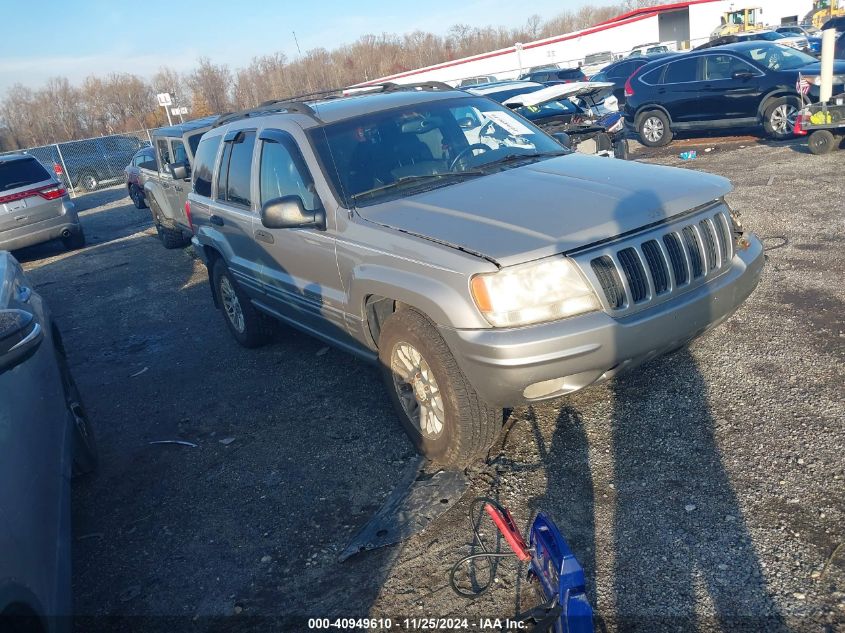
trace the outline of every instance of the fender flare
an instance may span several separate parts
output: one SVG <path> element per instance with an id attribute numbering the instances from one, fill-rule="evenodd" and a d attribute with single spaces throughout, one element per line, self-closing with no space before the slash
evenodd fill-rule
<path id="1" fill-rule="evenodd" d="M 667 118 L 670 124 L 673 122 L 671 115 L 665 107 L 659 104 L 653 103 L 641 106 L 638 108 L 634 117 L 634 127 L 638 125 L 639 120 L 645 113 L 656 110 L 662 112 Z"/>
<path id="2" fill-rule="evenodd" d="M 161 184 L 152 179 L 148 179 L 144 184 L 143 189 L 144 195 L 153 215 L 158 217 L 159 222 L 171 228 L 177 227 L 176 218 L 172 211 L 167 204 L 167 197 Z"/>
<path id="3" fill-rule="evenodd" d="M 778 86 L 767 93 L 760 101 L 758 108 L 758 117 L 762 121 L 767 108 L 773 100 L 784 97 L 792 97 L 796 99 L 800 99 L 797 93 L 784 86 Z"/>
<path id="4" fill-rule="evenodd" d="M 419 310 L 436 324 L 454 328 L 464 328 L 485 327 L 482 317 L 472 305 L 469 296 L 461 293 L 457 288 L 426 275 L 379 265 L 365 264 L 356 267 L 353 273 L 349 300 L 356 313 L 366 324 L 368 319 L 366 305 L 368 297 L 375 295 L 388 298 Z M 453 306 L 447 311 L 443 306 Z"/>

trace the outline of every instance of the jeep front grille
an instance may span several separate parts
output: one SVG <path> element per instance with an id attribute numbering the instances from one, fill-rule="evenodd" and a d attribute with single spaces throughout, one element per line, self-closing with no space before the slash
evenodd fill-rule
<path id="1" fill-rule="evenodd" d="M 623 315 L 649 306 L 700 285 L 727 270 L 733 257 L 731 227 L 727 209 L 722 203 L 694 215 L 636 236 L 624 239 L 574 257 L 587 273 L 587 263 L 593 275 L 591 279 L 600 290 L 609 311 Z"/>

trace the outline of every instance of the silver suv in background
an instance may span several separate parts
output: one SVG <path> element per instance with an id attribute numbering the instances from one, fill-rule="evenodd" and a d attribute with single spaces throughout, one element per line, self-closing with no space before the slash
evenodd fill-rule
<path id="1" fill-rule="evenodd" d="M 435 83 L 412 86 L 389 85 L 349 97 L 307 102 L 280 102 L 224 117 L 202 139 L 196 154 L 189 204 L 195 232 L 193 246 L 208 268 L 214 299 L 235 339 L 248 348 L 266 342 L 271 318 L 282 321 L 380 366 L 389 396 L 411 440 L 424 455 L 444 465 L 463 465 L 488 449 L 502 426 L 502 408 L 557 397 L 608 379 L 655 356 L 677 348 L 729 317 L 756 287 L 764 264 L 761 243 L 743 230 L 723 197 L 732 189 L 724 178 L 685 170 L 570 153 L 536 126 L 494 101 Z M 470 113 L 484 124 L 470 129 L 460 124 Z"/>
<path id="2" fill-rule="evenodd" d="M 218 117 L 212 116 L 154 130 L 152 134 L 152 148 L 156 158 L 138 166 L 142 187 L 143 200 L 150 209 L 154 225 L 165 248 L 179 248 L 188 245 L 192 234 L 191 220 L 186 210 L 185 205 L 190 187 L 192 161 L 201 137 Z"/>
<path id="3" fill-rule="evenodd" d="M 34 157 L 24 154 L 0 155 L 0 250 L 14 250 L 60 238 L 67 249 L 77 249 L 85 246 L 85 237 L 74 204 L 70 199 L 64 186 Z"/>

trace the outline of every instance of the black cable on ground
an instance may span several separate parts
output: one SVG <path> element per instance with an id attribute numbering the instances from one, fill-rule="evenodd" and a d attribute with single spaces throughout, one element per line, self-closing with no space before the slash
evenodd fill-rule
<path id="1" fill-rule="evenodd" d="M 492 552 L 488 550 L 482 539 L 478 529 L 482 516 L 475 520 L 476 509 L 479 505 L 490 504 L 504 515 L 506 509 L 493 499 L 485 497 L 477 497 L 470 503 L 469 516 L 470 523 L 474 536 L 472 547 L 478 547 L 483 551 L 465 556 L 455 563 L 450 570 L 449 581 L 452 590 L 458 595 L 469 598 L 474 598 L 486 592 L 494 582 L 497 559 L 517 556 L 512 552 Z M 459 588 L 455 580 L 455 575 L 460 567 L 470 561 L 482 558 L 489 560 L 487 581 L 479 586 L 476 591 L 469 591 Z"/>

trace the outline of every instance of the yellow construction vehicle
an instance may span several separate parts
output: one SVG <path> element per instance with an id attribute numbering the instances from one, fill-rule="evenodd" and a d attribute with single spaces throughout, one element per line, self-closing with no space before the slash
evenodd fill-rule
<path id="1" fill-rule="evenodd" d="M 805 19 L 805 23 L 810 23 L 816 28 L 820 28 L 828 20 L 835 17 L 845 16 L 845 4 L 837 0 L 814 0 L 812 10 Z"/>
<path id="2" fill-rule="evenodd" d="M 717 37 L 750 31 L 755 31 L 764 28 L 762 14 L 762 8 L 758 7 L 748 7 L 741 9 L 728 11 L 723 14 L 720 26 L 715 29 L 711 34 L 711 39 Z"/>

